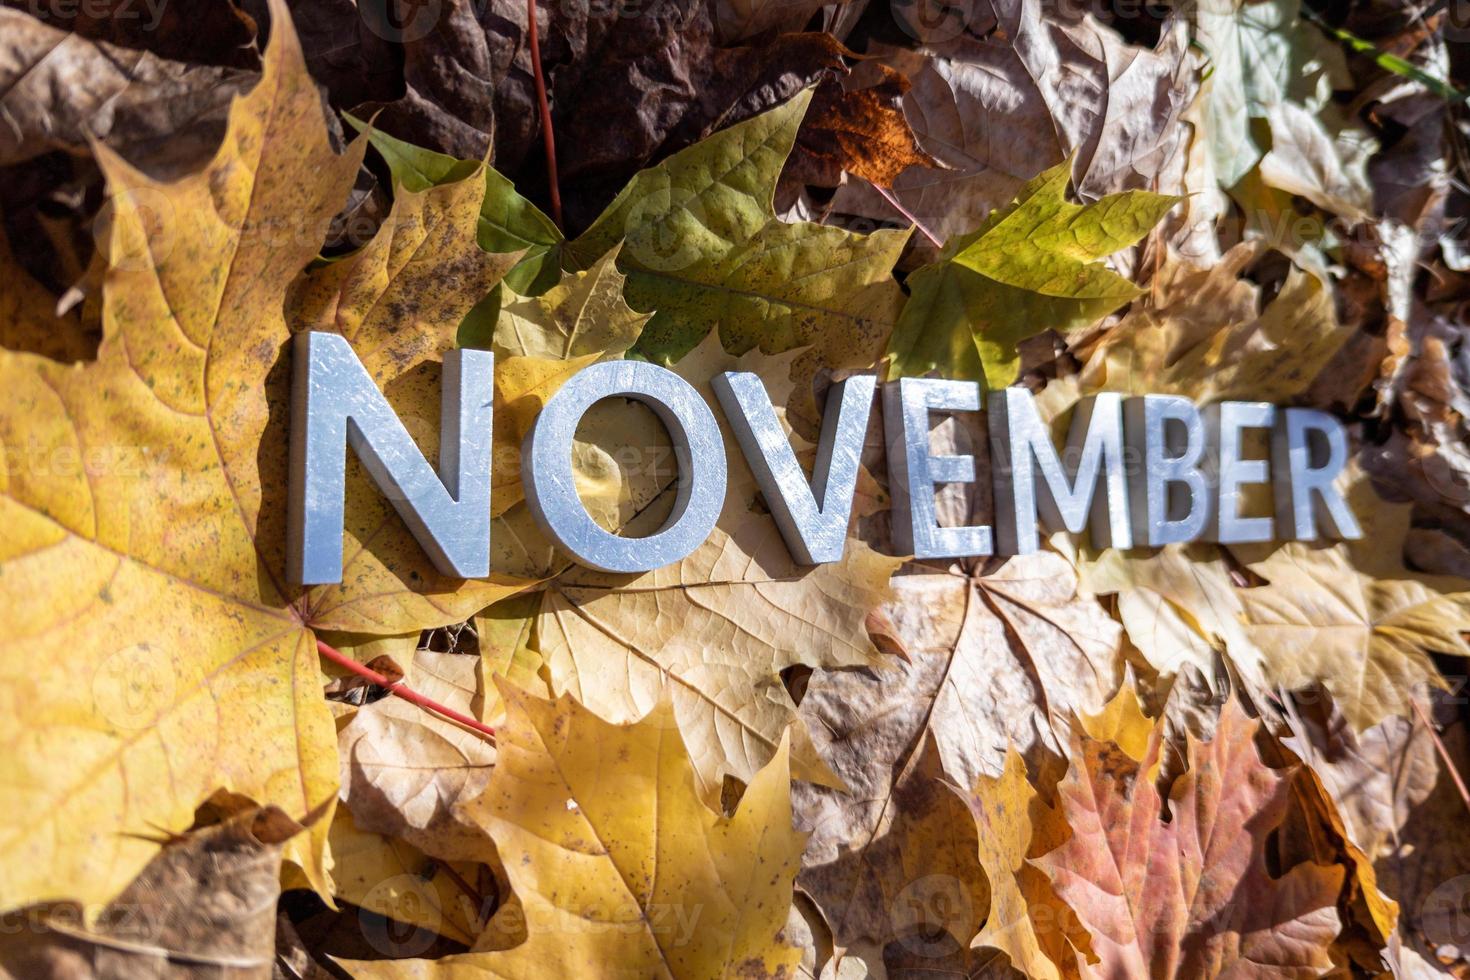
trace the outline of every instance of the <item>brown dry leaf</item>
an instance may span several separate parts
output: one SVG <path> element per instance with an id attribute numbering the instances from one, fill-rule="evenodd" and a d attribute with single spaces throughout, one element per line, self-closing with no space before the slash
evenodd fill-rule
<path id="1" fill-rule="evenodd" d="M 717 36 L 724 43 L 756 38 L 769 31 L 783 33 L 802 30 L 811 20 L 813 16 L 831 0 L 717 0 L 712 9 Z M 849 0 L 836 0 L 843 4 Z"/>
<path id="2" fill-rule="evenodd" d="M 647 717 L 622 726 L 606 723 L 568 697 L 546 702 L 501 683 L 511 720 L 500 734 L 501 761 L 484 796 L 474 807 L 504 857 L 506 871 L 524 910 L 528 939 L 512 949 L 427 960 L 347 964 L 356 977 L 385 980 L 606 975 L 612 966 L 630 976 L 672 978 L 792 976 L 801 954 L 784 936 L 803 836 L 792 829 L 786 742 L 751 781 L 732 817 L 723 817 L 703 804 L 668 701 L 661 699 Z"/>
<path id="3" fill-rule="evenodd" d="M 747 781 L 772 757 L 784 729 L 795 719 L 795 708 L 778 672 L 798 664 L 827 668 L 878 664 L 881 659 L 864 629 L 865 613 L 886 598 L 888 578 L 900 562 L 877 554 L 858 540 L 849 540 L 844 561 L 811 568 L 794 563 L 770 515 L 755 511 L 756 486 L 731 430 L 723 430 L 729 478 L 724 510 L 710 538 L 682 562 L 636 576 L 615 576 L 574 566 L 548 584 L 537 623 L 539 646 L 555 693 L 569 692 L 605 719 L 629 722 L 650 710 L 666 688 L 707 799 L 716 800 L 725 773 Z M 726 370 L 751 370 L 766 378 L 773 405 L 785 405 L 789 373 L 790 356 L 728 355 L 713 333 L 675 367 L 719 411 L 707 380 Z M 624 535 L 641 536 L 660 527 L 672 501 L 671 473 L 656 482 L 665 491 L 622 528 Z M 792 741 L 793 769 L 800 778 L 830 780 L 799 725 Z"/>
<path id="4" fill-rule="evenodd" d="M 157 5 L 138 4 L 132 0 L 96 0 L 84 5 L 37 3 L 27 0 L 4 0 L 0 5 L 24 11 L 46 24 L 94 41 L 104 41 L 121 48 L 150 51 L 159 57 L 211 65 L 229 65 L 246 68 L 259 66 L 259 51 L 252 46 L 258 40 L 257 21 L 242 6 L 262 15 L 267 7 L 262 3 L 205 5 L 188 9 L 170 4 Z M 302 34 L 306 39 L 308 32 L 303 25 Z"/>
<path id="5" fill-rule="evenodd" d="M 497 760 L 494 744 L 484 736 L 400 698 L 387 697 L 360 707 L 338 734 L 343 802 L 350 808 L 358 829 L 401 839 L 432 856 L 447 860 L 483 859 L 484 841 L 482 829 L 459 814 L 459 804 L 481 795 Z M 420 650 L 415 653 L 408 685 L 416 692 L 473 718 L 480 662 L 478 657 Z"/>
<path id="6" fill-rule="evenodd" d="M 829 35 L 817 33 L 783 34 L 754 45 L 717 45 L 712 6 L 683 0 L 655 0 L 637 7 L 622 5 L 541 6 L 538 13 L 540 49 L 570 228 L 584 228 L 637 170 L 720 129 L 790 98 L 826 72 L 842 68 L 841 49 Z M 404 12 L 412 24 L 400 48 L 365 42 L 343 60 L 378 60 L 386 46 L 389 83 L 357 105 L 350 97 L 363 89 L 369 72 L 336 70 L 331 82 L 340 103 L 392 133 L 412 136 L 415 142 L 461 158 L 490 159 L 522 188 L 545 184 L 540 126 L 527 30 L 527 5 L 509 0 L 492 0 L 479 5 L 456 3 Z M 350 33 L 364 20 L 352 4 L 332 10 L 338 33 Z M 395 34 L 402 29 L 379 23 L 378 30 Z"/>
<path id="7" fill-rule="evenodd" d="M 130 158 L 143 153 L 156 163 L 164 157 L 183 158 L 206 149 L 219 138 L 231 98 L 259 80 L 254 71 L 164 60 L 149 52 L 98 41 L 48 25 L 22 11 L 0 7 L 0 119 L 0 165 L 12 164 L 58 149 L 84 154 L 91 140 L 103 141 Z"/>
<path id="8" fill-rule="evenodd" d="M 322 699 L 312 629 L 373 630 L 392 634 L 463 619 L 510 588 L 493 582 L 464 582 L 439 576 L 386 501 L 356 468 L 349 483 L 345 579 L 341 585 L 302 590 L 284 582 L 289 363 L 281 357 L 294 329 L 335 328 L 355 340 L 369 370 L 406 419 L 439 417 L 438 359 L 451 347 L 458 321 L 494 285 L 514 257 L 483 254 L 474 239 L 482 187 L 473 180 L 399 198 L 384 231 L 360 255 L 318 269 L 295 296 L 292 323 L 284 315 L 287 287 L 319 249 L 327 224 L 350 188 L 362 147 L 339 157 L 330 148 L 320 100 L 280 5 L 259 86 L 232 106 L 228 137 L 206 169 L 171 183 L 154 182 L 106 151 L 98 151 L 113 196 L 102 344 L 95 362 L 73 368 L 29 354 L 0 351 L 0 435 L 9 461 L 33 439 L 77 454 L 120 449 L 122 457 L 107 467 L 9 465 L 0 477 L 0 512 L 7 530 L 0 553 L 5 579 L 22 585 L 0 593 L 0 679 L 0 736 L 13 749 L 0 764 L 0 782 L 18 788 L 0 821 L 0 906 L 75 896 L 94 908 L 113 897 L 158 850 L 148 835 L 187 828 L 199 803 L 220 787 L 302 817 L 334 805 L 338 773 L 331 717 Z M 326 818 L 286 851 L 324 890 Z M 35 671 L 37 645 L 66 651 L 67 671 Z"/>
<path id="9" fill-rule="evenodd" d="M 1257 247 L 1249 243 L 1238 245 L 1209 268 L 1196 269 L 1175 259 L 1158 271 L 1151 293 L 1085 352 L 1086 364 L 1081 380 L 1085 393 L 1103 390 L 1186 395 L 1201 403 L 1224 399 L 1256 400 L 1286 403 L 1305 393 L 1353 332 L 1339 325 L 1328 286 L 1313 275 L 1293 267 L 1279 293 L 1262 307 L 1261 289 L 1241 275 L 1259 253 Z"/>
<path id="10" fill-rule="evenodd" d="M 793 792 L 800 815 L 820 821 L 812 825 L 813 835 L 797 884 L 815 901 L 831 925 L 835 943 L 842 948 L 859 944 L 883 945 L 914 933 L 946 932 L 963 947 L 983 922 L 989 903 L 988 887 L 976 857 L 977 842 L 973 825 L 965 816 L 964 803 L 944 777 L 933 735 L 927 736 L 900 762 L 889 786 L 878 787 L 878 798 L 868 798 L 873 788 L 867 781 L 850 787 L 850 793 L 798 785 Z M 870 749 L 862 721 L 882 727 L 882 719 L 861 719 L 851 744 L 853 750 Z M 852 760 L 830 753 L 835 768 Z M 840 841 L 840 857 L 830 860 L 834 843 Z"/>
<path id="11" fill-rule="evenodd" d="M 0 941 L 0 977 L 28 980 L 39 977 L 64 977 L 76 980 L 188 980 L 205 975 L 223 980 L 253 980 L 269 976 L 275 951 L 276 904 L 283 842 L 303 829 L 278 809 L 250 811 L 170 840 L 126 889 L 106 908 L 88 915 L 72 904 L 29 910 L 27 928 L 7 929 Z"/>
<path id="12" fill-rule="evenodd" d="M 1252 740 L 1257 727 L 1233 700 L 1225 706 L 1213 741 L 1188 740 L 1188 769 L 1172 786 L 1167 814 L 1152 777 L 1162 742 L 1162 728 L 1156 730 L 1143 761 L 1132 758 L 1119 745 L 1074 735 L 1071 769 L 1058 790 L 1060 808 L 1073 834 L 1064 844 L 1034 860 L 1090 933 L 1096 964 L 1081 964 L 1084 977 L 1318 976 L 1333 964 L 1327 949 L 1340 928 L 1336 905 L 1343 878 L 1343 868 L 1303 863 L 1274 878 L 1265 862 L 1265 838 L 1282 819 L 1289 800 L 1291 774 L 1263 765 Z"/>
<path id="13" fill-rule="evenodd" d="M 1128 43 L 1093 17 L 1048 16 L 1038 0 L 981 0 L 970 4 L 900 13 L 923 44 L 915 51 L 870 49 L 913 82 L 903 106 L 921 149 L 945 166 L 946 170 L 911 168 L 894 182 L 893 192 L 901 204 L 942 241 L 972 230 L 988 212 L 1011 201 L 1027 180 L 1071 157 L 1074 182 L 1084 201 L 1127 190 L 1147 190 L 1170 194 L 1179 190 L 1188 128 L 1179 122 L 1196 86 L 1183 23 L 1173 24 L 1153 50 Z M 840 190 L 832 205 L 838 212 L 909 222 L 868 187 L 850 184 Z"/>
<path id="14" fill-rule="evenodd" d="M 823 671 L 811 676 L 799 713 L 821 755 L 850 791 L 798 784 L 794 797 L 804 825 L 814 828 L 800 881 L 827 915 L 839 945 L 891 939 L 894 909 L 869 900 L 875 892 L 892 899 L 911 883 L 911 867 L 935 836 L 922 811 L 910 815 L 905 810 L 940 787 L 928 784 L 908 785 L 926 743 L 932 739 L 942 773 L 953 786 L 973 786 L 980 775 L 999 775 L 1009 742 L 1021 747 L 1039 770 L 1060 747 L 1052 726 L 1075 713 L 1101 712 L 1118 683 L 1118 627 L 1094 600 L 1076 597 L 1073 572 L 1062 557 L 1048 552 L 1009 559 L 991 574 L 905 575 L 893 579 L 894 599 L 883 606 L 910 654 L 910 663 L 891 663 L 885 670 Z M 970 908 L 952 902 L 953 927 L 984 911 L 982 899 L 961 869 L 969 864 L 955 859 L 948 873 Z"/>
<path id="15" fill-rule="evenodd" d="M 1428 655 L 1433 652 L 1470 656 L 1464 631 L 1470 627 L 1470 595 L 1462 579 L 1421 575 L 1406 569 L 1401 555 L 1410 517 L 1410 507 L 1379 500 L 1367 479 L 1354 476 L 1347 490 L 1347 502 L 1365 530 L 1363 540 L 1343 543 L 1290 542 L 1275 548 L 1237 548 L 1252 571 L 1270 584 L 1240 591 L 1247 635 L 1262 652 L 1269 681 L 1290 690 L 1322 684 L 1355 730 L 1366 730 L 1391 715 L 1406 713 L 1415 690 L 1443 682 Z"/>
<path id="16" fill-rule="evenodd" d="M 857 73 L 844 79 L 826 78 L 817 86 L 784 173 L 785 180 L 795 176 L 804 183 L 836 187 L 843 172 L 884 187 L 890 187 L 897 176 L 910 167 L 939 167 L 938 163 L 920 148 L 904 116 L 900 103 L 910 84 L 898 71 L 875 61 L 864 74 L 870 76 L 870 84 L 863 85 Z"/>

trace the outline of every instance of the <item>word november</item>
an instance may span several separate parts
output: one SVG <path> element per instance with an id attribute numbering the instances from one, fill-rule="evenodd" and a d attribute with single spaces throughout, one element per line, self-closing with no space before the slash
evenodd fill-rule
<path id="1" fill-rule="evenodd" d="M 977 481 L 975 456 L 934 454 L 929 436 L 935 412 L 979 412 L 982 392 L 976 382 L 904 377 L 881 388 L 896 546 L 920 559 L 1030 553 L 1039 546 L 1038 520 L 1049 530 L 1080 532 L 1089 524 L 1098 547 L 1160 546 L 1204 537 L 1226 543 L 1268 541 L 1276 534 L 1314 541 L 1325 523 L 1338 538 L 1359 538 L 1361 529 L 1333 483 L 1349 458 L 1346 431 L 1332 415 L 1318 410 L 1230 400 L 1200 409 L 1183 396 L 1104 393 L 1085 399 L 1074 412 L 1067 444 L 1059 454 L 1028 390 L 1013 388 L 990 392 L 986 403 L 996 526 L 941 527 L 936 516 L 936 486 Z M 645 572 L 680 560 L 699 547 L 713 529 L 725 501 L 727 467 L 723 439 L 712 410 L 694 388 L 667 368 L 633 360 L 591 364 L 568 380 L 545 405 L 522 445 L 522 475 L 527 503 L 540 526 L 577 562 L 612 573 Z M 290 571 L 301 584 L 336 583 L 342 575 L 346 448 L 349 444 L 440 571 L 464 579 L 489 575 L 493 353 L 456 349 L 443 364 L 440 462 L 435 472 L 350 347 L 340 335 L 312 332 L 295 338 L 288 530 Z M 808 565 L 842 558 L 864 438 L 878 383 L 872 375 L 853 376 L 830 387 L 812 477 L 808 481 L 760 378 L 752 373 L 728 372 L 713 379 L 715 393 L 793 558 Z M 597 525 L 578 497 L 572 463 L 573 439 L 583 416 L 596 402 L 621 396 L 651 407 L 669 432 L 681 470 L 673 511 L 656 534 L 624 538 Z M 1248 486 L 1272 484 L 1275 516 L 1242 516 Z M 1249 429 L 1269 431 L 1270 459 L 1246 458 L 1243 446 Z"/>

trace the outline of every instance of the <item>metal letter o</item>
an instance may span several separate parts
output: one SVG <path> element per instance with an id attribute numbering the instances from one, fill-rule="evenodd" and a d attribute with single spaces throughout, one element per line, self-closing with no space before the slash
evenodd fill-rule
<path id="1" fill-rule="evenodd" d="M 552 396 L 538 416 L 522 446 L 523 480 L 527 502 L 538 523 L 562 548 L 582 564 L 611 573 L 645 572 L 679 561 L 699 547 L 712 532 L 724 504 L 727 475 L 723 440 L 711 409 L 695 389 L 672 371 L 646 362 L 621 360 L 596 363 L 577 373 Z M 578 495 L 572 461 L 573 441 L 582 416 L 598 401 L 615 397 L 631 398 L 646 404 L 660 419 L 670 435 L 681 471 L 674 508 L 662 529 L 644 538 L 625 538 L 609 532 L 593 520 Z"/>

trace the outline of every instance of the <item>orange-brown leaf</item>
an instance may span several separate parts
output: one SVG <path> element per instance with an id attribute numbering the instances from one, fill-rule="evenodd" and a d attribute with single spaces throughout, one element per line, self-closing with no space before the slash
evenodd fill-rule
<path id="1" fill-rule="evenodd" d="M 836 79 L 826 79 L 817 89 L 797 139 L 792 162 L 809 182 L 835 187 L 844 171 L 883 187 L 889 187 L 897 176 L 910 166 L 940 167 L 920 146 L 904 115 L 900 102 L 910 84 L 895 70 L 876 63 L 871 66 L 878 74 L 878 81 L 871 86 L 849 88 Z"/>
<path id="2" fill-rule="evenodd" d="M 1252 740 L 1257 727 L 1233 701 L 1224 708 L 1213 742 L 1188 741 L 1189 770 L 1174 783 L 1167 814 L 1150 774 L 1161 747 L 1162 728 L 1156 728 L 1146 758 L 1138 762 L 1115 744 L 1074 737 L 1072 769 L 1059 788 L 1060 805 L 1073 833 L 1063 845 L 1035 860 L 1090 933 L 1098 963 L 1081 965 L 1084 975 L 1102 977 L 1316 977 L 1332 964 L 1327 949 L 1340 928 L 1336 904 L 1344 873 L 1341 867 L 1303 863 L 1274 879 L 1265 864 L 1265 839 L 1281 822 L 1289 801 L 1291 773 L 1264 766 Z"/>

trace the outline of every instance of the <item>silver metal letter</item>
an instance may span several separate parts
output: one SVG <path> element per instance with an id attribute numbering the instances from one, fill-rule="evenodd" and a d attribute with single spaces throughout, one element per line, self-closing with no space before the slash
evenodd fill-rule
<path id="1" fill-rule="evenodd" d="M 790 552 L 799 563 L 814 564 L 839 561 L 843 555 L 863 444 L 876 385 L 873 375 L 857 375 L 830 386 L 810 486 L 759 376 L 748 372 L 726 372 L 713 379 L 712 385 Z"/>
<path id="2" fill-rule="evenodd" d="M 1268 542 L 1273 536 L 1273 519 L 1267 516 L 1243 517 L 1240 512 L 1243 501 L 1242 484 L 1267 484 L 1270 480 L 1270 464 L 1267 459 L 1243 459 L 1242 430 L 1246 428 L 1272 429 L 1276 409 L 1270 403 L 1227 401 L 1207 406 L 1204 410 L 1207 444 L 1206 465 L 1213 470 L 1218 492 L 1210 502 L 1209 539 L 1222 543 Z"/>
<path id="3" fill-rule="evenodd" d="M 1037 512 L 1049 530 L 1080 533 L 1091 517 L 1093 542 L 1099 547 L 1129 548 L 1133 547 L 1124 465 L 1122 397 L 1116 393 L 1104 393 L 1084 400 L 1077 406 L 1069 431 L 1065 466 L 1056 451 L 1049 430 L 1040 417 L 1030 390 L 1010 387 L 989 394 L 988 415 L 999 548 L 1002 554 L 1030 554 L 1038 549 Z M 1097 491 L 1100 476 L 1104 480 L 1101 495 Z"/>
<path id="4" fill-rule="evenodd" d="M 1281 412 L 1272 436 L 1273 464 L 1275 468 L 1275 499 L 1277 519 L 1283 531 L 1298 540 L 1318 540 L 1318 519 L 1329 521 L 1339 539 L 1355 540 L 1362 537 L 1362 531 L 1346 502 L 1334 485 L 1334 481 L 1346 465 L 1349 453 L 1346 431 L 1335 416 L 1321 410 L 1289 407 Z"/>
<path id="5" fill-rule="evenodd" d="M 1200 412 L 1187 398 L 1152 394 L 1128 399 L 1124 405 L 1125 431 L 1129 449 L 1143 448 L 1143 474 L 1129 481 L 1133 531 L 1142 545 L 1154 547 L 1194 540 L 1203 532 L 1208 514 L 1207 483 L 1199 464 L 1205 448 L 1204 427 Z"/>
<path id="6" fill-rule="evenodd" d="M 884 385 L 884 421 L 892 503 L 894 545 L 901 551 L 912 553 L 917 559 L 990 555 L 993 551 L 992 531 L 989 526 L 940 527 L 936 519 L 935 484 L 975 482 L 975 458 L 971 455 L 932 455 L 930 443 L 930 415 L 932 411 L 978 411 L 980 406 L 979 384 L 972 382 L 919 378 L 902 378 Z"/>
<path id="7" fill-rule="evenodd" d="M 493 355 L 485 350 L 455 350 L 445 356 L 442 374 L 440 461 L 437 475 L 344 337 L 331 333 L 305 332 L 294 339 L 288 520 L 288 572 L 294 582 L 311 585 L 341 582 L 345 485 L 346 447 L 349 443 L 378 488 L 383 492 L 441 573 L 465 579 L 488 576 L 489 564 Z"/>
<path id="8" fill-rule="evenodd" d="M 726 487 L 726 461 L 722 437 L 711 409 L 693 387 L 669 370 L 646 362 L 620 360 L 596 363 L 577 373 L 551 397 L 534 423 L 522 447 L 523 483 L 530 510 L 543 529 L 580 563 L 614 574 L 644 572 L 681 560 L 700 546 L 713 529 L 723 506 Z M 644 538 L 623 538 L 596 524 L 578 496 L 572 463 L 573 439 L 582 417 L 597 401 L 615 397 L 631 398 L 646 404 L 660 419 L 670 435 L 681 470 L 674 507 L 662 529 Z"/>

